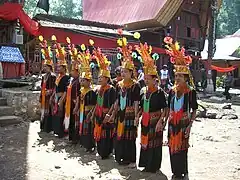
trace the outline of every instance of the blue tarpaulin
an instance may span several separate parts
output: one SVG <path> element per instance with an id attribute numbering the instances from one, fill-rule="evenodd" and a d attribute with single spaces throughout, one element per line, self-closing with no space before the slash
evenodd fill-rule
<path id="1" fill-rule="evenodd" d="M 25 61 L 19 49 L 19 48 L 16 47 L 2 46 L 0 50 L 0 62 L 4 62 L 17 63 L 25 63 Z"/>

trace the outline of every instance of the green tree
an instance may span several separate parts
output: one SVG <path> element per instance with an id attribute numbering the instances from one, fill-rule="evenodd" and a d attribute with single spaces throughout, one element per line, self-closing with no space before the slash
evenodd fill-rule
<path id="1" fill-rule="evenodd" d="M 217 38 L 223 37 L 227 35 L 230 35 L 237 31 L 240 27 L 240 0 L 223 0 L 222 6 L 219 13 L 217 20 Z"/>
<path id="2" fill-rule="evenodd" d="M 81 19 L 82 17 L 82 8 L 81 1 L 79 0 L 50 0 L 50 7 L 49 14 L 52 15 L 60 16 L 70 18 Z M 24 6 L 24 10 L 26 11 L 28 15 L 33 16 L 37 14 L 38 13 L 45 13 L 45 11 L 39 8 L 36 8 L 38 0 L 25 0 Z"/>

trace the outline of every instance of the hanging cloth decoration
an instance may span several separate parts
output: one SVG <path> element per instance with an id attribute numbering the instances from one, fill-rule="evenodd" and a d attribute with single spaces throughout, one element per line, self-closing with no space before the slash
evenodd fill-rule
<path id="1" fill-rule="evenodd" d="M 234 66 L 226 68 L 214 66 L 215 65 L 211 65 L 211 69 L 216 70 L 218 72 L 225 73 L 233 71 L 237 68 L 238 68 L 238 66 Z"/>

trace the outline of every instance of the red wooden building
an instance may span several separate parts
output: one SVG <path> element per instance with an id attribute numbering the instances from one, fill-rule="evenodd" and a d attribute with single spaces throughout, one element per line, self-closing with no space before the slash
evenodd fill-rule
<path id="1" fill-rule="evenodd" d="M 19 5 L 24 1 L 21 0 L 4 0 L 0 1 L 0 63 L 2 64 L 3 72 L 3 78 L 18 78 L 25 75 L 25 65 L 24 60 L 22 57 L 24 51 L 22 50 L 24 49 L 23 44 L 23 37 L 21 33 L 23 32 L 18 19 L 17 18 L 9 19 L 5 19 L 5 14 L 4 12 L 8 11 L 3 4 L 9 2 Z M 14 9 L 15 11 L 19 13 L 19 9 Z M 12 11 L 14 10 L 12 9 L 8 9 Z"/>
<path id="2" fill-rule="evenodd" d="M 145 41 L 154 46 L 164 48 L 163 40 L 165 36 L 169 35 L 180 42 L 180 44 L 184 46 L 188 53 L 192 55 L 194 61 L 192 67 L 193 73 L 195 77 L 199 77 L 199 64 L 200 53 L 204 47 L 205 38 L 207 33 L 209 19 L 211 11 L 211 0 L 147 0 L 149 1 L 141 0 L 116 0 L 112 1 L 104 0 L 99 1 L 97 0 L 83 0 L 83 19 L 86 20 L 96 21 L 106 23 L 122 25 L 127 30 L 141 32 L 141 40 Z M 163 53 L 158 63 L 160 69 L 163 64 L 167 64 L 169 58 L 165 55 Z"/>
<path id="3" fill-rule="evenodd" d="M 153 46 L 153 51 L 161 54 L 158 62 L 159 70 L 163 64 L 167 64 L 169 59 L 164 50 L 163 38 L 168 35 L 179 41 L 186 49 L 188 53 L 192 55 L 194 62 L 192 66 L 194 76 L 198 78 L 199 63 L 200 53 L 203 49 L 208 27 L 209 18 L 211 13 L 210 0 L 125 0 L 116 0 L 112 1 L 106 0 L 83 0 L 83 20 L 70 19 L 48 15 L 37 15 L 33 21 L 25 14 L 20 5 L 18 8 L 13 7 L 6 14 L 13 14 L 19 16 L 14 18 L 8 19 L 3 22 L 12 23 L 19 22 L 24 29 L 24 51 L 26 63 L 26 70 L 33 73 L 38 73 L 41 69 L 41 53 L 38 46 L 37 35 L 42 35 L 49 40 L 52 35 L 56 35 L 58 39 L 61 43 L 66 43 L 66 37 L 70 37 L 73 44 L 88 44 L 88 39 L 93 39 L 96 45 L 102 48 L 112 59 L 116 58 L 116 41 L 118 37 L 117 32 L 117 28 L 123 28 L 125 37 L 126 35 L 132 44 L 136 43 L 131 34 L 137 31 L 141 33 L 141 41 L 145 41 L 149 44 Z M 13 9 L 19 10 L 22 13 L 16 13 Z M 19 19 L 18 22 L 14 20 Z"/>

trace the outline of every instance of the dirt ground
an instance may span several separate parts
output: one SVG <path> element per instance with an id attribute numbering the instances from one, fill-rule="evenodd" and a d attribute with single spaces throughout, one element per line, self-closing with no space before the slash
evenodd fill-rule
<path id="1" fill-rule="evenodd" d="M 0 179 L 3 180 L 90 180 L 116 180 L 127 179 L 136 180 L 140 179 L 155 180 L 166 180 L 171 178 L 171 171 L 167 146 L 163 146 L 163 158 L 161 172 L 155 174 L 143 173 L 138 169 L 131 169 L 121 166 L 114 162 L 113 158 L 106 160 L 102 160 L 94 154 L 85 153 L 83 149 L 78 146 L 74 146 L 68 145 L 67 140 L 60 140 L 50 134 L 39 133 L 39 122 L 34 122 L 30 123 L 24 123 L 19 125 L 0 128 Z M 189 180 L 235 180 L 240 179 L 240 119 L 231 120 L 225 119 L 198 119 L 193 125 L 190 142 L 191 146 L 189 150 Z M 234 108 L 240 116 L 240 107 L 234 107 Z"/>

